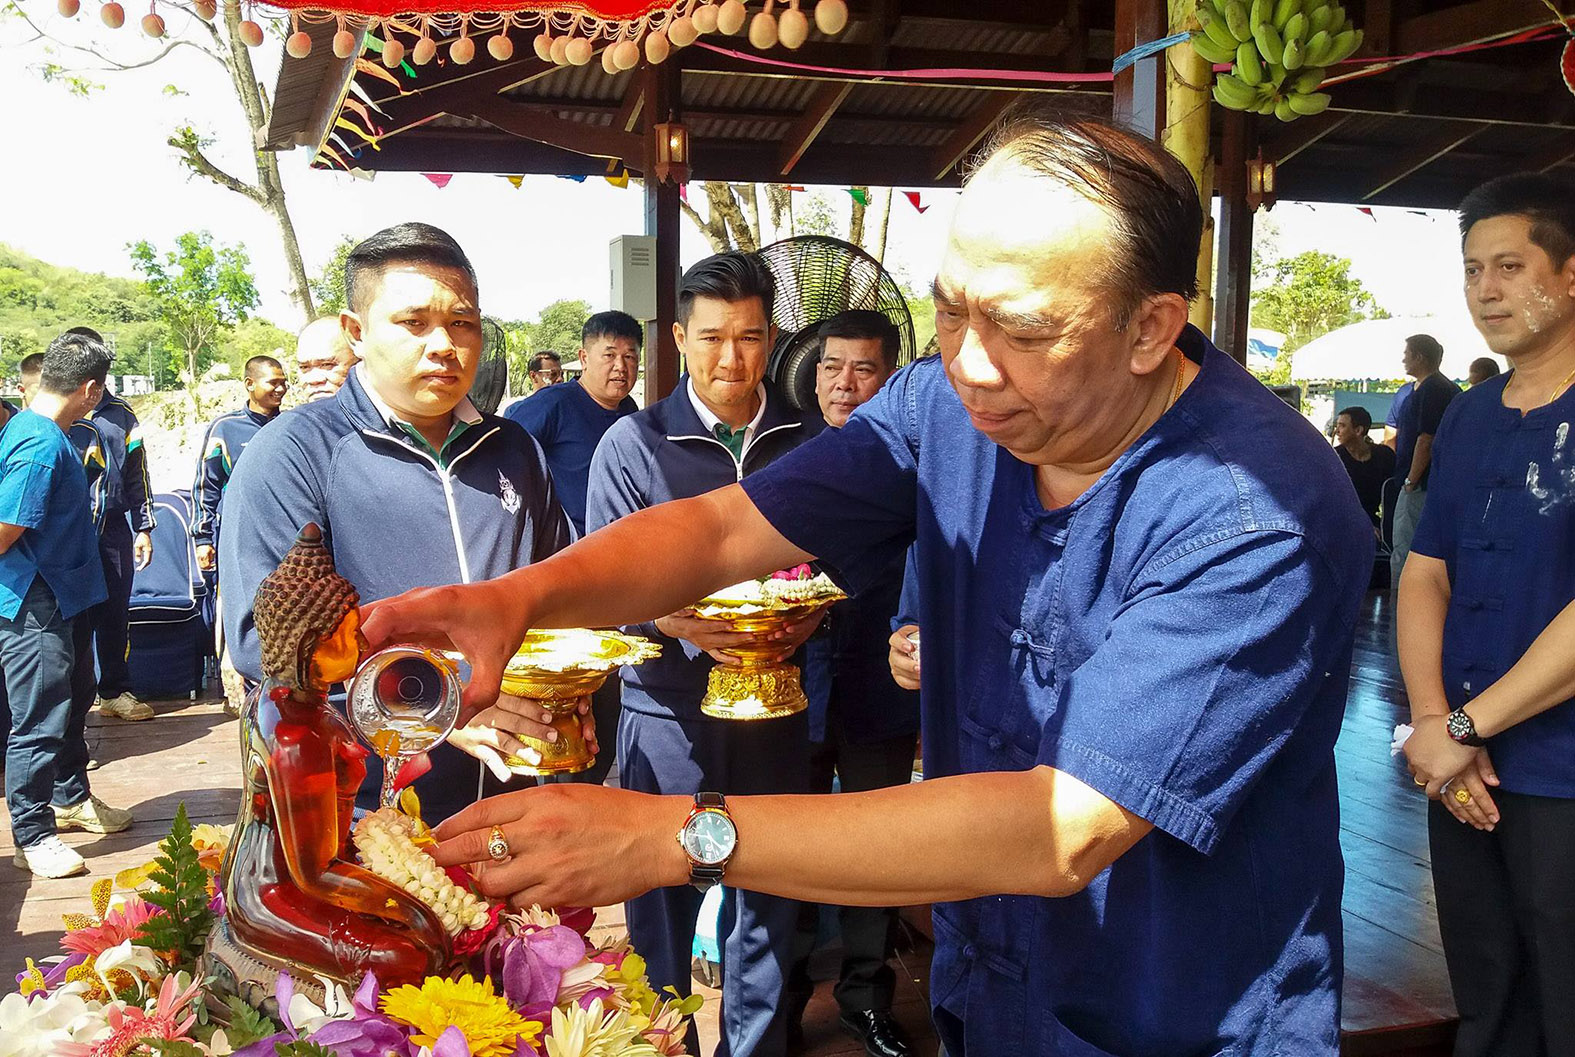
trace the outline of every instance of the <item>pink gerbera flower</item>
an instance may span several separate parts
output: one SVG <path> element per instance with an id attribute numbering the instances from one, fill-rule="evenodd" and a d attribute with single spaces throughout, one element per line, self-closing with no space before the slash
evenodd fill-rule
<path id="1" fill-rule="evenodd" d="M 163 911 L 140 899 L 130 899 L 120 906 L 107 912 L 101 922 L 71 929 L 61 938 L 61 946 L 68 951 L 94 957 L 127 940 L 138 941 L 143 926 L 149 919 Z"/>
<path id="2" fill-rule="evenodd" d="M 117 1002 L 108 1007 L 107 1018 L 111 1034 L 89 1045 L 74 1043 L 61 1044 L 56 1051 L 59 1057 L 124 1057 L 135 1049 L 141 1041 L 149 1039 L 191 1041 L 187 1034 L 197 1018 L 194 1011 L 183 1017 L 200 991 L 201 983 L 195 979 L 185 990 L 177 994 L 174 974 L 165 978 L 153 1010 L 149 1011 Z"/>

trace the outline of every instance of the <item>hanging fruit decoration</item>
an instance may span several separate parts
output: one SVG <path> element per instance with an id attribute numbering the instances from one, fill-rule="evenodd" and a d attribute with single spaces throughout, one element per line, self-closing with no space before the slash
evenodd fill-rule
<path id="1" fill-rule="evenodd" d="M 1231 64 L 1231 71 L 1218 74 L 1213 87 L 1213 98 L 1227 109 L 1273 115 L 1285 122 L 1320 113 L 1330 105 L 1330 94 L 1317 91 L 1332 66 L 1350 57 L 1361 46 L 1363 32 L 1351 25 L 1341 4 L 1326 0 L 1198 0 L 1197 17 L 1201 28 L 1191 35 L 1190 46 L 1210 64 Z"/>
<path id="2" fill-rule="evenodd" d="M 487 54 L 500 63 L 508 61 L 516 54 L 511 29 L 527 33 L 537 58 L 560 65 L 587 65 L 601 51 L 601 65 L 610 74 L 632 69 L 643 60 L 656 65 L 703 34 L 737 35 L 745 31 L 755 49 L 798 48 L 807 41 L 812 26 L 827 36 L 839 34 L 850 18 L 846 0 L 747 0 L 759 8 L 752 13 L 744 0 L 670 0 L 665 7 L 647 0 L 510 0 L 510 10 L 492 13 L 478 6 L 487 0 L 407 0 L 410 6 L 393 15 L 386 0 L 194 0 L 193 8 L 202 19 L 214 20 L 221 2 L 233 10 L 246 10 L 237 32 L 247 47 L 259 47 L 265 34 L 255 18 L 258 6 L 288 12 L 291 23 L 284 50 L 295 59 L 312 54 L 313 38 L 304 25 L 337 22 L 331 52 L 342 61 L 352 58 L 362 45 L 364 31 L 382 34 L 382 62 L 394 69 L 408 56 L 418 67 L 433 61 L 442 42 L 449 60 L 462 66 L 478 58 L 477 38 L 484 38 Z M 97 9 L 109 28 L 121 28 L 128 15 L 120 2 L 108 0 Z M 167 29 L 151 0 L 149 12 L 139 20 L 143 33 L 161 38 Z M 78 15 L 82 0 L 57 0 L 59 12 L 67 18 Z M 397 33 L 413 38 L 408 45 Z"/>
<path id="3" fill-rule="evenodd" d="M 1572 38 L 1564 46 L 1561 59 L 1561 71 L 1563 80 L 1570 93 L 1575 94 L 1575 34 Z"/>

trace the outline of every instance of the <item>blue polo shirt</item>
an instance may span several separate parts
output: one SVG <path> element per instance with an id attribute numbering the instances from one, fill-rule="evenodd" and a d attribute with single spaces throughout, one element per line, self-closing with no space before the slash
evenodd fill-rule
<path id="1" fill-rule="evenodd" d="M 87 477 L 77 452 L 65 434 L 53 421 L 29 410 L 13 416 L 0 433 L 0 522 L 23 527 L 25 531 L 0 557 L 0 617 L 14 619 L 36 576 L 41 576 L 55 595 L 61 616 L 67 620 L 108 597 L 91 509 Z"/>
<path id="2" fill-rule="evenodd" d="M 1036 495 L 1034 470 L 973 429 L 937 358 L 907 367 L 848 421 L 743 481 L 743 487 L 777 530 L 860 585 L 914 544 L 924 684 L 921 700 L 926 777 L 1050 766 L 1070 774 L 1153 824 L 1156 829 L 1077 894 L 1060 899 L 1006 895 L 936 905 L 931 995 L 951 1051 L 1161 1057 L 1189 1054 L 1332 1056 L 1338 1052 L 1342 870 L 1333 748 L 1343 715 L 1354 628 L 1372 563 L 1372 530 L 1331 447 L 1298 415 L 1189 326 L 1178 345 L 1202 370 L 1183 396 L 1073 504 L 1046 511 Z"/>
<path id="3" fill-rule="evenodd" d="M 520 424 L 538 441 L 546 458 L 561 505 L 580 536 L 585 535 L 588 483 L 592 457 L 601 439 L 615 422 L 638 411 L 638 406 L 631 397 L 625 397 L 614 411 L 604 408 L 576 380 L 545 388 L 505 409 L 503 416 Z"/>
<path id="4" fill-rule="evenodd" d="M 1575 447 L 1568 436 L 1575 417 L 1575 391 L 1524 415 L 1502 403 L 1507 373 L 1471 388 L 1451 404 L 1435 440 L 1428 500 L 1412 546 L 1414 551 L 1446 562 L 1452 590 L 1445 621 L 1442 664 L 1446 694 L 1451 707 L 1460 707 L 1507 672 L 1545 628 L 1575 597 Z M 1489 752 L 1504 789 L 1522 794 L 1575 798 L 1575 706 L 1566 701 L 1489 739 Z"/>

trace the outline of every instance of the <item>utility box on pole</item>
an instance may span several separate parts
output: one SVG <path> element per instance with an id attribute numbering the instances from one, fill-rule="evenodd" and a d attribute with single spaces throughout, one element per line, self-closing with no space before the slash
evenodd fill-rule
<path id="1" fill-rule="evenodd" d="M 648 235 L 624 235 L 612 239 L 610 245 L 610 308 L 622 311 L 643 322 L 655 319 L 657 315 L 657 295 L 656 237 Z"/>

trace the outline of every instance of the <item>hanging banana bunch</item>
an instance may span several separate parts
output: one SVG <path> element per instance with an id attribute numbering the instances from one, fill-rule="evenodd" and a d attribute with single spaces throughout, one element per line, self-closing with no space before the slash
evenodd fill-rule
<path id="1" fill-rule="evenodd" d="M 1323 112 L 1332 100 L 1329 94 L 1317 91 L 1330 67 L 1350 57 L 1362 45 L 1362 31 L 1349 24 L 1344 8 L 1331 0 L 1198 0 L 1197 17 L 1201 28 L 1191 34 L 1190 46 L 1210 64 L 1231 64 L 1231 71 L 1217 75 L 1212 91 L 1216 101 L 1228 109 L 1274 115 L 1284 123 Z"/>

